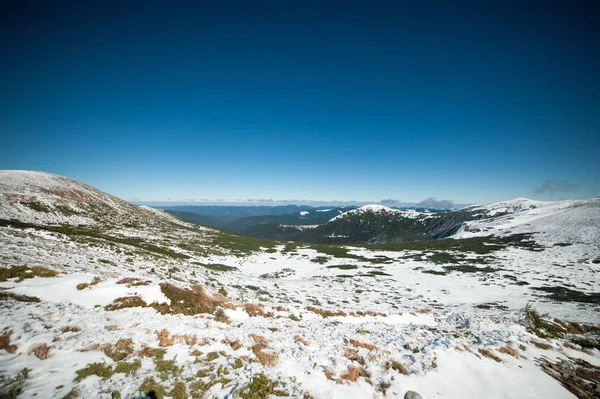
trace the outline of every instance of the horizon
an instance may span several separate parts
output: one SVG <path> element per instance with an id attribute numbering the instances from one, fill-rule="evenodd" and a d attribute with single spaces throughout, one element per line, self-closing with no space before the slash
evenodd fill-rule
<path id="1" fill-rule="evenodd" d="M 102 3 L 68 1 L 57 3 L 4 2 L 0 16 L 0 48 L 6 59 L 0 66 L 0 137 L 0 169 L 38 170 L 67 176 L 131 202 L 285 203 L 289 201 L 324 204 L 400 202 L 414 204 L 432 198 L 457 204 L 480 204 L 523 197 L 541 201 L 600 197 L 600 96 L 597 7 L 588 2 L 508 2 L 497 4 L 464 1 L 434 4 L 393 2 L 363 3 L 252 3 L 228 1 L 211 4 L 184 3 Z"/>

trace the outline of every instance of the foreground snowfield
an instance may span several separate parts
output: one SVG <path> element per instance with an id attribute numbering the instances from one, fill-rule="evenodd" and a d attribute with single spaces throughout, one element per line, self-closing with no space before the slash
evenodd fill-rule
<path id="1" fill-rule="evenodd" d="M 600 353 L 597 348 L 600 314 L 598 306 L 600 253 L 598 234 L 598 199 L 576 204 L 511 202 L 482 208 L 482 212 L 498 212 L 499 218 L 471 222 L 457 237 L 538 233 L 502 242 L 495 239 L 457 240 L 455 246 L 397 247 L 340 247 L 247 241 L 210 229 L 188 224 L 156 210 L 140 208 L 133 217 L 119 217 L 130 205 L 87 186 L 81 189 L 76 182 L 45 173 L 2 171 L 0 183 L 0 311 L 0 373 L 3 389 L 15 388 L 19 398 L 143 398 L 152 390 L 157 397 L 256 398 L 281 395 L 297 398 L 402 398 L 409 389 L 419 392 L 425 398 L 579 398 L 548 371 L 548 364 L 568 363 L 564 373 L 578 374 L 588 393 L 593 391 L 592 381 L 597 381 Z M 528 303 L 550 315 L 534 324 L 523 310 Z M 195 285 L 205 288 L 201 293 L 189 289 Z M 57 197 L 47 196 L 48 186 Z M 112 212 L 94 212 L 99 207 Z"/>

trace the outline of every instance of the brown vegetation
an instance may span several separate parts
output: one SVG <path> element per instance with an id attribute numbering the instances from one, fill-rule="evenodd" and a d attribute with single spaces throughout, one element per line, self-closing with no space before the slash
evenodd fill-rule
<path id="1" fill-rule="evenodd" d="M 364 368 L 355 366 L 353 365 L 348 365 L 347 367 L 347 371 L 341 374 L 340 379 L 338 380 L 343 381 L 355 382 L 359 377 L 363 377 L 367 378 L 370 377 L 370 373 L 367 372 Z"/>
<path id="2" fill-rule="evenodd" d="M 40 344 L 38 345 L 37 345 L 28 352 L 29 355 L 34 354 L 38 359 L 43 360 L 44 360 L 50 357 L 49 353 L 50 349 L 54 348 L 53 346 L 49 346 L 46 344 Z"/>
<path id="3" fill-rule="evenodd" d="M 63 326 L 65 327 L 61 327 L 59 330 L 64 333 L 71 332 L 77 332 L 81 331 L 81 328 L 76 326 Z"/>
<path id="4" fill-rule="evenodd" d="M 507 345 L 498 349 L 498 352 L 502 353 L 507 354 L 513 357 L 518 358 L 519 356 L 516 350 L 511 347 Z"/>
<path id="5" fill-rule="evenodd" d="M 250 317 L 258 317 L 256 316 L 265 317 L 272 317 L 272 314 L 268 314 L 264 312 L 264 305 L 260 304 L 251 303 L 247 303 L 242 305 L 243 308 Z"/>
<path id="6" fill-rule="evenodd" d="M 352 345 L 356 347 L 360 347 L 366 349 L 370 351 L 378 349 L 375 345 L 358 341 L 353 339 L 349 339 L 348 342 Z"/>
<path id="7" fill-rule="evenodd" d="M 495 354 L 494 353 L 492 349 L 479 348 L 478 352 L 485 357 L 495 360 L 497 362 L 502 362 L 502 359 Z"/>
<path id="8" fill-rule="evenodd" d="M 82 290 L 89 287 L 96 285 L 101 281 L 100 277 L 97 276 L 96 275 L 90 283 L 81 283 L 76 285 L 77 290 Z"/>
<path id="9" fill-rule="evenodd" d="M 254 354 L 258 360 L 262 365 L 266 367 L 270 367 L 276 364 L 278 360 L 277 354 L 264 352 L 263 350 L 265 346 L 260 344 L 256 344 L 251 348 Z"/>
<path id="10" fill-rule="evenodd" d="M 13 333 L 13 331 L 11 330 L 5 329 L 3 333 L 0 336 L 0 350 L 4 349 L 5 350 L 9 353 L 15 353 L 18 348 L 18 346 L 14 344 L 10 345 L 10 337 Z"/>
<path id="11" fill-rule="evenodd" d="M 553 346 L 550 344 L 534 340 L 532 340 L 531 343 L 535 346 L 539 348 L 544 350 L 548 350 L 552 348 Z"/>
<path id="12" fill-rule="evenodd" d="M 228 339 L 223 339 L 221 342 L 226 345 L 229 345 L 232 349 L 237 351 L 238 350 L 242 347 L 242 344 L 237 340 L 232 341 Z"/>
<path id="13" fill-rule="evenodd" d="M 159 347 L 166 347 L 171 346 L 178 343 L 184 343 L 189 346 L 193 346 L 199 343 L 199 338 L 195 335 L 186 334 L 176 335 L 171 335 L 168 329 L 163 329 L 156 332 L 157 338 L 159 342 Z M 202 339 L 202 344 L 208 343 L 206 339 Z"/>
<path id="14" fill-rule="evenodd" d="M 255 342 L 257 344 L 266 346 L 269 342 L 269 341 L 266 337 L 259 335 L 258 335 L 251 333 L 252 334 L 248 334 L 248 337 L 253 339 Z"/>
<path id="15" fill-rule="evenodd" d="M 344 356 L 349 359 L 349 360 L 354 361 L 364 366 L 366 363 L 364 357 L 358 354 L 358 350 L 350 348 L 345 348 L 344 352 Z"/>
<path id="16" fill-rule="evenodd" d="M 150 284 L 152 282 L 145 280 L 141 280 L 138 278 L 132 277 L 128 277 L 120 280 L 115 283 L 118 284 L 127 284 L 128 287 L 133 286 L 145 286 Z"/>
<path id="17" fill-rule="evenodd" d="M 541 368 L 544 372 L 558 381 L 569 391 L 577 397 L 581 399 L 597 399 L 597 382 L 600 381 L 600 367 L 591 364 L 581 359 L 562 359 L 555 361 L 543 357 L 537 361 Z"/>
<path id="18" fill-rule="evenodd" d="M 16 282 L 20 282 L 26 279 L 36 277 L 48 278 L 58 276 L 59 272 L 43 267 L 35 267 L 17 266 L 7 268 L 0 268 L 0 282 L 6 281 L 9 279 L 16 278 Z"/>
<path id="19" fill-rule="evenodd" d="M 355 317 L 362 316 L 371 316 L 375 317 L 376 316 L 387 317 L 387 314 L 378 312 L 370 311 L 360 311 L 354 312 L 355 311 L 351 312 L 348 314 Z"/>
<path id="20" fill-rule="evenodd" d="M 147 303 L 140 297 L 136 295 L 130 296 L 117 298 L 110 304 L 105 306 L 105 310 L 109 311 L 113 311 L 125 308 L 140 307 L 148 307 Z"/>
<path id="21" fill-rule="evenodd" d="M 107 331 L 113 332 L 111 331 L 117 331 L 122 330 L 122 328 L 116 325 L 109 325 L 105 327 Z"/>
<path id="22" fill-rule="evenodd" d="M 168 283 L 160 283 L 161 290 L 166 297 L 170 299 L 171 305 L 165 303 L 159 304 L 154 303 L 150 305 L 162 314 L 170 313 L 175 314 L 193 315 L 202 314 L 213 314 L 219 307 L 233 309 L 233 307 L 226 297 L 220 294 L 216 294 L 212 297 L 206 294 L 201 286 L 193 285 L 190 289 L 184 288 L 180 288 Z"/>
<path id="23" fill-rule="evenodd" d="M 79 392 L 74 390 L 72 390 L 63 397 L 63 399 L 74 399 L 79 397 Z"/>
<path id="24" fill-rule="evenodd" d="M 124 359 L 133 352 L 133 339 L 119 339 L 114 345 L 110 344 L 104 344 L 99 347 L 106 355 L 115 361 L 120 361 Z"/>
<path id="25" fill-rule="evenodd" d="M 404 375 L 409 375 L 410 373 L 408 369 L 401 363 L 395 360 L 391 360 L 393 361 L 387 361 L 383 364 L 383 368 L 387 370 L 391 369 L 396 371 Z"/>
<path id="26" fill-rule="evenodd" d="M 306 346 L 310 346 L 310 342 L 309 342 L 302 337 L 298 335 L 297 334 L 294 338 L 294 342 L 301 343 Z"/>
<path id="27" fill-rule="evenodd" d="M 314 313 L 321 315 L 323 318 L 341 316 L 347 316 L 347 313 L 346 313 L 342 311 L 332 311 L 324 309 L 318 308 L 312 306 L 308 306 L 307 309 L 308 310 Z"/>

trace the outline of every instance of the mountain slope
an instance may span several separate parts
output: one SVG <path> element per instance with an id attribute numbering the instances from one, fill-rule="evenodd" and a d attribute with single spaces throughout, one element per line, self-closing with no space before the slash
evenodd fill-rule
<path id="1" fill-rule="evenodd" d="M 97 225 L 124 226 L 136 226 L 142 224 L 153 226 L 163 225 L 165 222 L 178 223 L 177 219 L 170 217 L 163 212 L 157 212 L 151 208 L 136 206 L 87 185 L 66 177 L 43 172 L 2 170 L 0 174 L 0 219 L 15 219 L 25 222 L 52 225 L 90 226 Z"/>
<path id="2" fill-rule="evenodd" d="M 489 235 L 500 236 L 524 233 L 534 234 L 540 242 L 549 245 L 564 243 L 568 244 L 581 243 L 600 246 L 600 198 L 593 198 L 584 200 L 550 201 L 534 201 L 520 198 L 513 200 L 467 208 L 465 211 L 473 213 L 477 219 L 465 222 L 453 237 L 458 238 L 464 238 Z"/>
<path id="3" fill-rule="evenodd" d="M 595 387 L 583 378 L 599 371 L 600 358 L 599 321 L 600 288 L 597 277 L 600 248 L 580 242 L 569 246 L 539 246 L 519 236 L 467 238 L 364 246 L 317 245 L 256 240 L 184 222 L 158 210 L 124 205 L 113 197 L 92 190 L 85 202 L 71 199 L 70 188 L 86 192 L 77 184 L 50 176 L 55 194 L 47 199 L 48 176 L 36 176 L 33 183 L 20 176 L 21 184 L 3 185 L 0 206 L 3 212 L 0 222 L 0 396 L 17 397 L 147 398 L 152 397 L 269 397 L 273 394 L 315 399 L 404 397 L 408 390 L 416 390 L 426 398 L 485 398 L 568 399 L 574 386 L 590 396 Z M 368 226 L 368 217 L 401 217 L 395 212 L 371 212 L 368 208 L 349 217 Z M 64 219 L 58 205 L 77 209 L 88 224 L 80 226 L 75 219 Z M 135 225 L 123 224 L 113 216 L 128 210 L 135 215 Z M 550 316 L 522 309 L 530 303 Z M 111 206 L 109 218 L 95 210 Z M 37 201 L 49 210 L 35 211 Z M 26 205 L 14 201 L 24 196 Z"/>

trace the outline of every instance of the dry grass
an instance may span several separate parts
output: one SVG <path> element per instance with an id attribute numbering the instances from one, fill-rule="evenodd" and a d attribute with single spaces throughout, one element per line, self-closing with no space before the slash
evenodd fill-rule
<path id="1" fill-rule="evenodd" d="M 330 367 L 326 366 L 322 366 L 323 371 L 327 379 L 336 382 L 337 384 L 341 384 L 351 382 L 355 382 L 359 377 L 363 377 L 368 378 L 372 375 L 362 367 L 358 367 L 353 365 L 347 365 L 347 371 L 341 374 L 339 378 L 336 378 L 334 372 Z"/>
<path id="2" fill-rule="evenodd" d="M 79 392 L 74 390 L 72 390 L 63 397 L 63 399 L 74 399 L 79 397 Z"/>
<path id="3" fill-rule="evenodd" d="M 229 324 L 231 321 L 223 308 L 219 307 L 214 313 L 213 315 L 215 320 L 216 321 L 224 323 Z"/>
<path id="4" fill-rule="evenodd" d="M 81 331 L 81 328 L 76 326 L 65 326 L 58 329 L 63 333 L 73 332 L 77 332 Z"/>
<path id="5" fill-rule="evenodd" d="M 46 344 L 40 344 L 38 345 L 37 345 L 28 352 L 29 355 L 34 354 L 37 358 L 41 360 L 45 360 L 50 357 L 49 353 L 50 349 L 54 348 L 53 346 L 49 346 Z"/>
<path id="6" fill-rule="evenodd" d="M 140 297 L 135 295 L 131 296 L 117 298 L 110 304 L 105 306 L 105 310 L 109 311 L 113 311 L 125 308 L 140 307 L 148 307 L 147 303 Z"/>
<path id="7" fill-rule="evenodd" d="M 349 315 L 356 317 L 363 316 L 361 317 L 367 316 L 371 316 L 375 317 L 376 316 L 387 317 L 387 314 L 378 312 L 370 311 L 359 311 L 355 312 L 350 312 Z"/>
<path id="8" fill-rule="evenodd" d="M 519 356 L 516 350 L 511 347 L 507 345 L 498 349 L 498 352 L 506 354 L 516 358 L 520 357 Z"/>
<path id="9" fill-rule="evenodd" d="M 550 344 L 532 340 L 531 343 L 535 346 L 539 348 L 544 350 L 548 350 L 552 348 L 553 346 Z"/>
<path id="10" fill-rule="evenodd" d="M 485 357 L 492 359 L 499 363 L 502 362 L 502 359 L 495 354 L 494 353 L 492 349 L 479 348 L 478 352 Z"/>
<path id="11" fill-rule="evenodd" d="M 206 344 L 208 340 L 204 339 L 201 342 L 196 335 L 187 334 L 175 335 L 171 335 L 168 329 L 162 329 L 156 333 L 160 348 L 161 347 L 166 347 L 171 346 L 178 343 L 184 343 L 189 346 L 193 346 L 199 343 Z"/>
<path id="12" fill-rule="evenodd" d="M 259 335 L 258 335 L 251 333 L 252 334 L 248 334 L 248 337 L 253 339 L 256 344 L 266 346 L 269 342 L 269 341 L 266 337 Z"/>
<path id="13" fill-rule="evenodd" d="M 340 382 L 348 381 L 349 382 L 355 382 L 359 377 L 363 377 L 367 378 L 370 377 L 370 373 L 368 373 L 364 368 L 351 365 L 347 365 L 347 371 L 341 374 L 339 378 Z"/>
<path id="14" fill-rule="evenodd" d="M 99 347 L 101 348 L 106 355 L 115 361 L 120 361 L 124 359 L 128 356 L 133 353 L 133 346 L 134 344 L 132 339 L 119 339 L 114 345 L 108 344 L 104 344 Z"/>
<path id="15" fill-rule="evenodd" d="M 308 306 L 306 309 L 314 313 L 321 315 L 323 318 L 341 316 L 347 316 L 347 313 L 346 313 L 342 311 L 332 311 L 324 309 L 318 308 L 312 306 Z"/>
<path id="16" fill-rule="evenodd" d="M 294 342 L 299 343 L 301 343 L 306 346 L 310 346 L 310 342 L 306 340 L 302 337 L 298 335 L 297 334 L 294 338 Z"/>
<path id="17" fill-rule="evenodd" d="M 364 366 L 366 363 L 364 357 L 358 354 L 358 350 L 350 348 L 345 348 L 344 352 L 344 356 L 349 359 L 349 360 L 354 361 Z"/>
<path id="18" fill-rule="evenodd" d="M 161 349 L 153 348 L 144 346 L 139 352 L 138 352 L 140 356 L 145 357 L 154 357 L 161 353 L 164 353 L 165 350 Z"/>
<path id="19" fill-rule="evenodd" d="M 401 363 L 395 360 L 391 360 L 393 361 L 387 361 L 383 364 L 383 368 L 387 370 L 391 369 L 396 371 L 404 375 L 409 375 L 410 373 L 408 369 Z"/>
<path id="20" fill-rule="evenodd" d="M 334 373 L 332 369 L 330 367 L 326 366 L 322 366 L 323 371 L 327 379 L 333 381 L 338 382 L 338 379 L 334 377 Z"/>
<path id="21" fill-rule="evenodd" d="M 260 344 L 256 344 L 251 348 L 254 354 L 258 360 L 262 365 L 266 367 L 270 367 L 276 364 L 278 360 L 277 354 L 264 352 L 263 350 L 265 346 Z"/>
<path id="22" fill-rule="evenodd" d="M 163 329 L 156 333 L 160 348 L 161 347 L 166 347 L 171 346 L 175 343 L 170 335 L 170 334 L 169 330 L 165 329 Z"/>
<path id="23" fill-rule="evenodd" d="M 129 286 L 127 287 L 134 286 L 145 286 L 150 284 L 152 282 L 145 280 L 141 280 L 138 278 L 132 277 L 128 277 L 120 280 L 115 283 L 118 284 L 126 284 Z"/>
<path id="24" fill-rule="evenodd" d="M 0 282 L 6 281 L 9 279 L 16 278 L 16 282 L 20 282 L 26 279 L 36 277 L 40 277 L 45 278 L 54 277 L 60 274 L 59 272 L 43 267 L 35 267 L 17 266 L 7 268 L 0 268 Z"/>
<path id="25" fill-rule="evenodd" d="M 96 285 L 101 282 L 101 281 L 100 277 L 96 276 L 95 276 L 90 283 L 83 283 L 77 284 L 76 288 L 79 290 L 82 290 L 89 287 Z"/>
<path id="26" fill-rule="evenodd" d="M 267 315 L 264 311 L 264 305 L 260 304 L 251 303 L 247 303 L 242 305 L 243 308 L 250 317 L 256 317 L 258 316 L 263 317 L 267 317 Z"/>
<path id="27" fill-rule="evenodd" d="M 228 339 L 223 339 L 221 342 L 226 345 L 230 346 L 232 349 L 237 351 L 238 350 L 242 347 L 242 344 L 237 340 L 232 341 Z"/>
<path id="28" fill-rule="evenodd" d="M 585 330 L 579 323 L 575 322 L 569 322 L 566 328 L 568 333 L 571 334 L 582 334 L 586 331 Z"/>
<path id="29" fill-rule="evenodd" d="M 0 350 L 4 349 L 5 350 L 9 353 L 15 353 L 18 348 L 18 346 L 14 344 L 10 345 L 10 338 L 13 333 L 13 331 L 11 330 L 5 329 L 3 333 L 0 336 Z"/>
<path id="30" fill-rule="evenodd" d="M 116 325 L 108 325 L 107 327 L 106 325 L 106 330 L 111 332 L 113 331 L 117 331 L 122 330 L 122 328 Z"/>
<path id="31" fill-rule="evenodd" d="M 153 307 L 162 314 L 170 313 L 175 314 L 193 315 L 202 314 L 213 314 L 220 307 L 230 309 L 234 308 L 227 298 L 220 294 L 216 294 L 212 297 L 206 294 L 202 287 L 195 285 L 190 288 L 180 288 L 168 283 L 160 283 L 162 293 L 171 300 L 171 306 L 165 303 L 159 304 L 152 304 Z"/>
<path id="32" fill-rule="evenodd" d="M 378 349 L 377 346 L 376 346 L 372 344 L 366 343 L 352 339 L 349 339 L 348 342 L 352 345 L 356 347 L 360 347 L 368 350 L 371 351 Z"/>
<path id="33" fill-rule="evenodd" d="M 582 348 L 576 345 L 572 344 L 568 342 L 564 342 L 563 345 L 567 348 L 574 350 L 576 350 L 581 352 L 583 351 Z"/>

